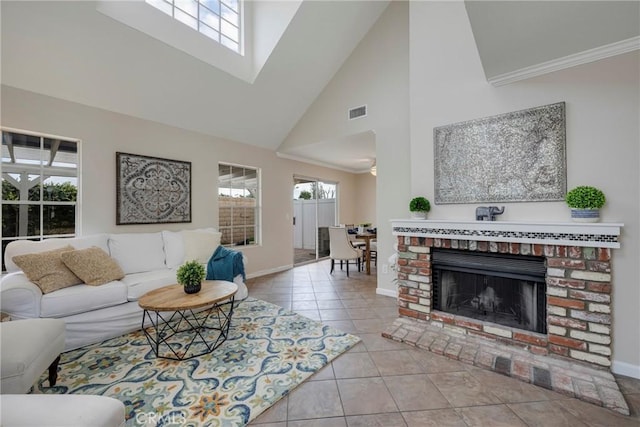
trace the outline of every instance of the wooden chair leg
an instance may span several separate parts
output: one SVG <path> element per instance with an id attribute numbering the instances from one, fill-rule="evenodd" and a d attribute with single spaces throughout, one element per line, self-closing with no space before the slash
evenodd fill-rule
<path id="1" fill-rule="evenodd" d="M 349 260 L 347 260 L 346 263 L 346 269 L 347 277 L 349 277 Z"/>
<path id="2" fill-rule="evenodd" d="M 335 260 L 333 259 L 331 259 L 331 267 L 330 274 L 332 274 L 334 270 L 335 262 Z"/>
<path id="3" fill-rule="evenodd" d="M 59 355 L 52 363 L 49 367 L 48 370 L 48 374 L 49 386 L 52 387 L 54 386 L 57 380 L 57 376 L 58 366 L 61 356 Z"/>

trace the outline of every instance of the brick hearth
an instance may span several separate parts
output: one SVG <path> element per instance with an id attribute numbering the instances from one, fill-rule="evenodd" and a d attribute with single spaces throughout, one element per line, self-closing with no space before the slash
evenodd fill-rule
<path id="1" fill-rule="evenodd" d="M 620 224 L 592 225 L 492 222 L 454 222 L 404 220 L 393 222 L 393 230 L 397 238 L 398 301 L 400 318 L 384 332 L 386 337 L 411 343 L 458 360 L 500 372 L 605 406 L 623 413 L 628 413 L 628 408 L 609 370 L 611 363 L 611 299 L 612 281 L 611 248 L 617 248 Z M 478 252 L 541 256 L 546 258 L 547 334 L 536 333 L 433 310 L 431 264 L 431 250 L 435 247 Z M 562 372 L 578 372 L 574 376 Z"/>
<path id="2" fill-rule="evenodd" d="M 629 408 L 614 377 L 609 371 L 570 361 L 569 359 L 534 354 L 514 346 L 503 345 L 499 342 L 467 334 L 463 334 L 416 319 L 405 317 L 399 317 L 381 333 L 384 337 L 409 344 L 481 368 L 493 371 L 610 409 L 625 415 L 629 415 Z"/>

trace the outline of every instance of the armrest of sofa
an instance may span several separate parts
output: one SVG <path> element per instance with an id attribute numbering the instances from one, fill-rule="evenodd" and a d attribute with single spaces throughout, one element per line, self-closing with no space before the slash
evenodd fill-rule
<path id="1" fill-rule="evenodd" d="M 64 427 L 90 426 L 97 427 L 124 427 L 126 409 L 124 404 L 115 398 L 98 395 L 77 395 L 29 394 L 16 395 L 12 394 L 2 394 L 0 398 L 2 409 L 0 416 L 0 424 L 8 426 L 41 426 L 46 425 Z"/>
<path id="2" fill-rule="evenodd" d="M 0 310 L 11 315 L 13 319 L 32 318 L 40 318 L 42 293 L 39 287 L 29 280 L 22 271 L 10 273 L 3 277 L 0 283 Z"/>

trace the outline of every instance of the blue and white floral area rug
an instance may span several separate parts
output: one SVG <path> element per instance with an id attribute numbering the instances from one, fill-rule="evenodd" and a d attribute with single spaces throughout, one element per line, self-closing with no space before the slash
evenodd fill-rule
<path id="1" fill-rule="evenodd" d="M 244 426 L 317 371 L 360 341 L 359 338 L 306 318 L 264 301 L 248 298 L 235 308 L 228 338 L 219 348 L 208 354 L 184 361 L 175 361 L 156 358 L 144 334 L 139 331 L 62 354 L 57 385 L 49 389 L 45 374 L 39 381 L 40 393 L 105 395 L 119 399 L 126 405 L 127 426 L 166 426 Z"/>

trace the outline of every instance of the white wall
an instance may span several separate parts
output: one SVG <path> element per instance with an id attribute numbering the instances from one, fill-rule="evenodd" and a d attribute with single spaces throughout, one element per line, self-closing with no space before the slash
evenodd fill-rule
<path id="1" fill-rule="evenodd" d="M 365 220 L 376 223 L 378 227 L 378 248 L 380 260 L 378 264 L 378 292 L 388 295 L 395 295 L 394 274 L 384 273 L 387 258 L 394 253 L 390 219 L 406 217 L 408 213 L 410 183 L 409 120 L 409 75 L 408 2 L 391 2 L 378 21 L 362 41 L 281 145 L 281 149 L 342 137 L 373 130 L 376 140 L 377 176 L 375 180 L 375 218 L 370 218 L 370 202 L 364 202 L 362 209 L 358 204 L 350 214 L 340 216 L 340 223 L 355 223 Z M 367 116 L 353 121 L 346 120 L 348 108 L 367 104 Z M 363 174 L 358 179 L 365 193 L 371 189 L 373 176 Z"/>
<path id="2" fill-rule="evenodd" d="M 640 274 L 640 223 L 639 141 L 640 55 L 635 52 L 501 87 L 494 87 L 486 82 L 463 2 L 411 2 L 410 15 L 411 159 L 412 194 L 425 194 L 432 201 L 434 192 L 433 155 L 433 127 L 562 101 L 566 102 L 567 181 L 569 189 L 578 185 L 595 185 L 605 192 L 608 201 L 601 213 L 603 222 L 624 222 L 621 250 L 613 250 L 613 371 L 640 378 L 640 288 L 638 284 Z M 505 204 L 506 210 L 500 220 L 527 220 L 568 221 L 569 210 L 563 202 Z M 429 217 L 435 219 L 472 219 L 476 205 L 433 205 Z"/>
<path id="3" fill-rule="evenodd" d="M 354 195 L 353 199 L 355 210 L 355 217 L 349 221 L 342 221 L 340 222 L 357 224 L 362 223 L 370 223 L 373 225 L 377 225 L 376 202 L 376 177 L 368 173 L 362 173 L 355 176 L 355 183 L 357 190 Z"/>
<path id="4" fill-rule="evenodd" d="M 81 139 L 81 180 L 82 202 L 81 233 L 85 235 L 103 232 L 149 232 L 165 229 L 174 230 L 209 226 L 218 227 L 217 194 L 217 166 L 219 161 L 262 168 L 262 199 L 263 209 L 262 246 L 242 248 L 248 258 L 247 273 L 251 276 L 292 267 L 293 261 L 293 240 L 292 211 L 293 175 L 314 176 L 339 183 L 340 189 L 339 210 L 345 215 L 353 210 L 352 194 L 356 187 L 356 175 L 279 158 L 272 151 L 221 139 L 153 122 L 103 110 L 2 85 L 1 98 L 1 124 L 6 127 Z M 146 155 L 192 162 L 192 222 L 183 224 L 133 225 L 115 226 L 116 151 Z"/>

